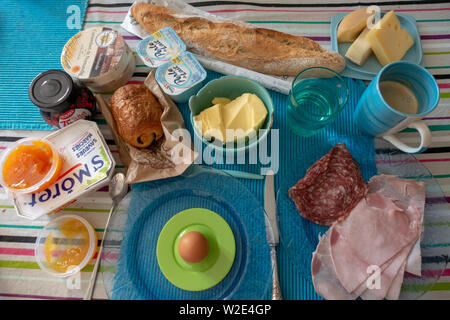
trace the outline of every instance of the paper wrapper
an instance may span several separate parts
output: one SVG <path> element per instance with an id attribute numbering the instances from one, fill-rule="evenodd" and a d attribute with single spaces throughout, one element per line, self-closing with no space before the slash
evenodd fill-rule
<path id="1" fill-rule="evenodd" d="M 265 87 L 284 94 L 288 95 L 294 77 L 288 76 L 278 76 L 268 75 L 233 65 L 217 60 L 194 54 L 197 59 L 202 65 L 204 68 L 224 74 L 229 75 L 244 76 L 253 80 L 259 83 Z M 233 23 L 240 24 L 244 24 L 243 22 L 222 18 L 196 8 L 186 3 L 182 0 L 172 0 L 168 1 L 162 0 L 138 0 L 134 2 L 150 3 L 156 5 L 164 6 L 182 13 L 180 16 L 199 16 L 214 22 L 232 21 Z M 141 38 L 145 38 L 149 35 L 139 23 L 135 20 L 131 14 L 131 7 L 121 25 L 127 31 Z"/>
<path id="2" fill-rule="evenodd" d="M 130 184 L 141 182 L 162 179 L 177 176 L 183 173 L 194 161 L 198 154 L 192 150 L 190 141 L 186 141 L 186 138 L 179 140 L 181 135 L 179 129 L 186 130 L 184 124 L 184 120 L 180 112 L 174 102 L 162 92 L 154 77 L 154 70 L 145 79 L 144 83 L 156 97 L 163 108 L 163 112 L 161 118 L 161 122 L 164 133 L 163 137 L 150 145 L 150 147 L 143 149 L 139 149 L 132 146 L 123 140 L 118 133 L 117 127 L 109 105 L 101 94 L 97 94 L 96 97 L 102 113 L 107 123 L 110 128 L 119 151 L 120 158 L 123 164 L 127 167 L 126 178 L 126 182 Z"/>

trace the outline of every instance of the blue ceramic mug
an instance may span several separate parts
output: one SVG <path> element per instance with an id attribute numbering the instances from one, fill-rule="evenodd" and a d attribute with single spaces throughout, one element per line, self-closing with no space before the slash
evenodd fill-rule
<path id="1" fill-rule="evenodd" d="M 417 64 L 405 61 L 397 61 L 389 64 L 382 68 L 364 92 L 357 105 L 353 120 L 355 125 L 362 131 L 370 135 L 381 137 L 391 143 L 396 147 L 401 150 L 408 153 L 419 153 L 424 151 L 431 143 L 431 133 L 427 125 L 421 119 L 434 110 L 439 101 L 439 89 L 435 79 L 426 69 Z M 391 81 L 399 83 L 410 90 L 416 96 L 418 109 L 414 114 L 402 112 L 388 104 L 380 89 L 380 83 Z M 405 128 L 414 128 L 420 133 L 420 145 L 417 147 L 408 146 L 394 135 Z"/>

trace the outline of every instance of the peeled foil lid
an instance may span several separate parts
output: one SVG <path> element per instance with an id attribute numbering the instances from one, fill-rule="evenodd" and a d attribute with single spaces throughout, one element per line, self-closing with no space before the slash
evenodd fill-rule
<path id="1" fill-rule="evenodd" d="M 124 63 L 124 59 L 122 59 L 128 48 L 122 36 L 117 31 L 110 28 L 100 26 L 87 29 L 78 33 L 69 40 L 65 45 L 62 51 L 61 58 L 61 63 L 64 70 L 72 76 L 78 79 L 90 79 L 100 77 L 107 74 L 111 71 L 118 69 Z"/>

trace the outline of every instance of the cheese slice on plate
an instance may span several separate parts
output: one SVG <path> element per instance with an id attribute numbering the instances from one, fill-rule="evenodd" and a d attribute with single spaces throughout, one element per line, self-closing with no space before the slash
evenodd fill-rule
<path id="1" fill-rule="evenodd" d="M 394 12 L 395 11 L 390 11 L 367 33 L 366 38 L 370 45 L 379 62 L 384 66 L 392 62 L 401 60 L 408 50 L 414 43 L 414 41 L 408 31 L 400 26 L 400 22 Z"/>
<path id="2" fill-rule="evenodd" d="M 366 62 L 368 58 L 372 53 L 371 46 L 366 37 L 369 30 L 370 29 L 366 28 L 364 30 L 353 43 L 346 52 L 345 57 L 346 57 L 353 62 L 361 66 Z"/>
<path id="3" fill-rule="evenodd" d="M 355 40 L 363 29 L 366 27 L 368 18 L 373 15 L 373 12 L 369 10 L 368 12 L 367 8 L 361 8 L 350 13 L 343 18 L 338 27 L 337 32 L 337 39 L 339 43 L 347 42 L 351 42 Z"/>

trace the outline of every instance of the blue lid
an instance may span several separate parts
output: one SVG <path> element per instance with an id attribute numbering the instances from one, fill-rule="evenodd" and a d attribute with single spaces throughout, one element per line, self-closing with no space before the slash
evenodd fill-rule
<path id="1" fill-rule="evenodd" d="M 186 50 L 186 46 L 173 29 L 169 27 L 166 27 L 156 32 L 140 41 L 137 47 L 137 54 L 143 59 L 144 63 L 150 67 L 155 68 L 169 61 L 173 58 Z"/>
<path id="2" fill-rule="evenodd" d="M 155 78 L 158 83 L 164 92 L 169 95 L 174 96 L 180 95 L 194 87 L 205 79 L 207 74 L 205 70 L 191 52 L 185 52 L 173 58 L 168 62 L 158 67 L 156 71 Z"/>

